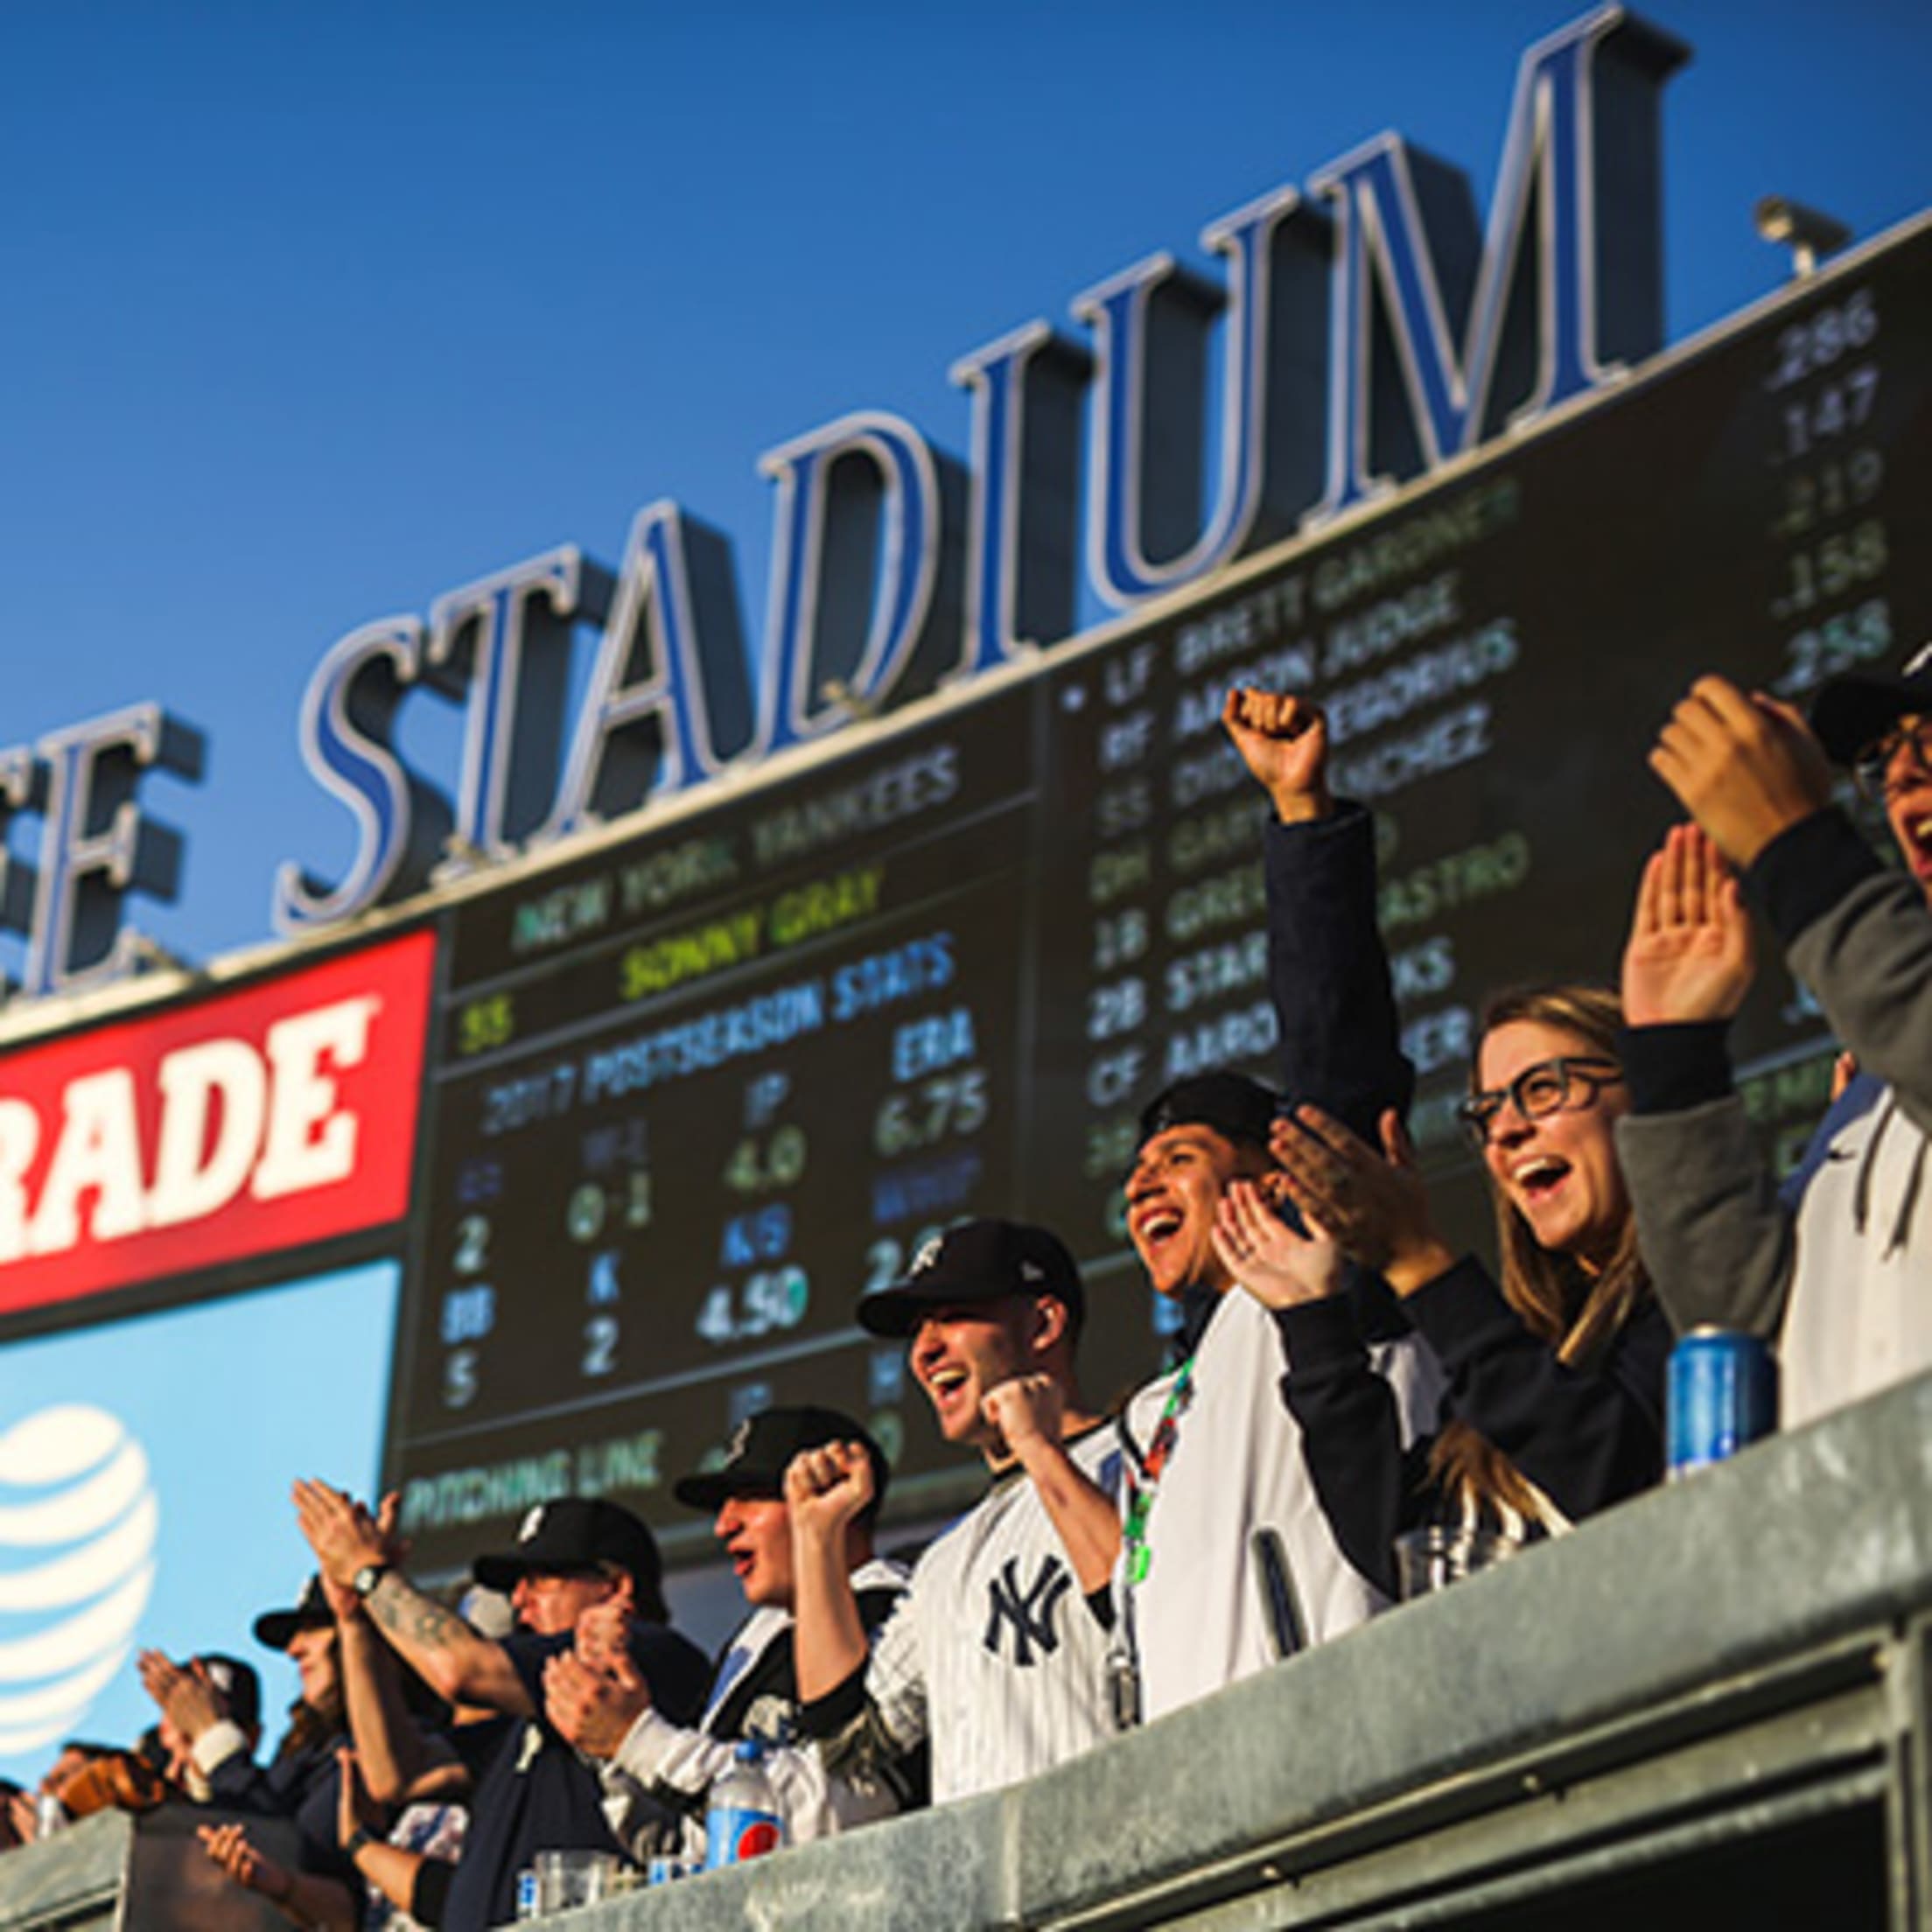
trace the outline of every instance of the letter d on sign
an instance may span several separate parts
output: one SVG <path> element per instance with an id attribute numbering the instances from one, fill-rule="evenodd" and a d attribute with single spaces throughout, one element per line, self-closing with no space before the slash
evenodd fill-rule
<path id="1" fill-rule="evenodd" d="M 761 710 L 755 755 L 766 755 L 816 735 L 883 703 L 905 675 L 920 647 L 945 620 L 957 597 L 956 570 L 941 568 L 949 548 L 947 504 L 964 502 L 964 475 L 900 417 L 879 411 L 845 416 L 766 454 L 759 467 L 777 484 L 773 570 L 760 688 Z M 828 685 L 835 688 L 832 702 L 813 706 Z"/>

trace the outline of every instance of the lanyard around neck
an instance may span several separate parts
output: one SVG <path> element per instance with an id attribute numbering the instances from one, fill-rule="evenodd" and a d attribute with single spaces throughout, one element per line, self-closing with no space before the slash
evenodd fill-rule
<path id="1" fill-rule="evenodd" d="M 1178 1369 L 1138 1474 L 1128 1473 L 1129 1506 L 1123 1530 L 1126 1581 L 1130 1588 L 1144 1580 L 1152 1564 L 1146 1535 L 1148 1521 L 1166 1466 L 1178 1439 L 1180 1418 L 1191 1402 L 1195 1357 L 1191 1354 Z"/>

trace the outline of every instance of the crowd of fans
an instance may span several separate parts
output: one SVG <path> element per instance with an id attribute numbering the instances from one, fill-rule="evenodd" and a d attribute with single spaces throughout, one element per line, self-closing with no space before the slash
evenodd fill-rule
<path id="1" fill-rule="evenodd" d="M 70 1743 L 35 1793 L 8 1792 L 0 1833 L 32 1838 L 52 1798 L 70 1813 L 172 1802 L 209 1809 L 200 1838 L 220 1871 L 304 1927 L 423 1923 L 467 1932 L 516 1916 L 518 1880 L 540 1851 L 598 1850 L 634 1862 L 700 1855 L 707 1798 L 742 1739 L 758 1738 L 788 1838 L 801 1841 L 1026 1777 L 1363 1621 L 1394 1599 L 1399 1543 L 1418 1530 L 1481 1534 L 1508 1547 L 1548 1537 L 1661 1480 L 1666 1361 L 1676 1333 L 1712 1321 L 1765 1338 L 1781 1357 L 1788 1427 L 1932 1365 L 1932 1252 L 1920 1207 L 1932 1090 L 1932 651 L 1898 674 L 1837 679 L 1811 716 L 1706 677 L 1676 708 L 1649 762 L 1688 813 L 1643 870 L 1618 991 L 1573 984 L 1508 990 L 1488 1012 L 1461 1114 L 1494 1197 L 1496 1270 L 1445 1242 L 1406 1138 L 1412 1087 L 1378 933 L 1372 821 L 1327 791 L 1327 730 L 1318 709 L 1294 697 L 1234 691 L 1223 722 L 1274 810 L 1265 834 L 1270 973 L 1281 1040 L 1280 1093 L 1232 1071 L 1186 1079 L 1149 1101 L 1125 1193 L 1128 1233 L 1152 1286 L 1182 1309 L 1174 1365 L 1110 1417 L 1082 1394 L 1077 1361 L 1088 1300 L 1073 1258 L 1048 1230 L 990 1219 L 948 1228 L 855 1313 L 872 1334 L 901 1339 L 942 1436 L 985 1462 L 985 1496 L 906 1568 L 874 1552 L 886 1459 L 852 1419 L 819 1408 L 772 1408 L 743 1425 L 719 1463 L 676 1483 L 678 1502 L 711 1515 L 747 1614 L 714 1664 L 670 1628 L 651 1532 L 612 1502 L 564 1497 L 530 1512 L 513 1548 L 476 1559 L 473 1592 L 453 1608 L 410 1582 L 393 1512 L 307 1479 L 291 1494 L 317 1571 L 297 1603 L 256 1618 L 256 1640 L 298 1664 L 302 1693 L 266 1760 L 257 1676 L 234 1656 L 140 1657 L 158 1721 L 132 1751 Z M 1756 1158 L 1725 1040 L 1754 976 L 1754 906 L 1846 1047 L 1835 1099 L 1804 1161 L 1781 1184 Z M 1905 870 L 1881 865 L 1834 802 L 1830 760 L 1847 767 L 1886 815 Z M 256 1820 L 284 1820 L 272 1856 Z"/>

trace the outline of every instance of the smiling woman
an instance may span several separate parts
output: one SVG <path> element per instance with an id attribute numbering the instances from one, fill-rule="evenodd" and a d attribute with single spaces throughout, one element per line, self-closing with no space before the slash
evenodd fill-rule
<path id="1" fill-rule="evenodd" d="M 1568 984 L 1511 992 L 1493 1001 L 1483 1022 L 1461 1115 L 1485 1166 L 1496 1209 L 1501 1280 L 1439 1236 L 1397 1112 L 1382 1113 L 1378 1150 L 1328 1113 L 1304 1105 L 1272 1131 L 1277 1175 L 1232 1187 L 1214 1227 L 1217 1247 L 1244 1286 L 1278 1309 L 1291 1361 L 1284 1391 L 1323 1509 L 1355 1566 L 1392 1592 L 1396 1536 L 1432 1524 L 1500 1530 L 1516 1539 L 1547 1535 L 1658 1480 L 1662 1471 L 1662 1382 L 1670 1336 L 1641 1260 L 1613 1130 L 1628 1104 L 1618 1054 L 1619 1003 L 1604 989 Z M 1430 1344 L 1447 1376 L 1446 1404 L 1436 1431 L 1406 1441 L 1359 1330 L 1366 1286 L 1339 1269 L 1341 1255 L 1384 1281 L 1399 1299 L 1401 1318 Z M 1271 836 L 1268 878 L 1271 934 L 1304 931 L 1317 914 L 1312 842 Z M 1342 1010 L 1315 962 L 1277 945 L 1271 979 L 1284 1036 L 1309 1012 Z M 1267 783 L 1266 702 L 1245 714 L 1244 757 Z M 1289 1228 L 1268 1205 L 1285 1188 L 1314 1232 Z M 1373 850 L 1365 839 L 1355 847 L 1360 896 L 1373 904 Z"/>

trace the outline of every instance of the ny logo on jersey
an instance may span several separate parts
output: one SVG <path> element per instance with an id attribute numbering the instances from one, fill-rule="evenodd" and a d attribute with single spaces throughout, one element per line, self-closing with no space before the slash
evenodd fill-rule
<path id="1" fill-rule="evenodd" d="M 1001 1655 L 1003 1628 L 1011 1625 L 1013 1640 L 1012 1662 L 1025 1668 L 1036 1662 L 1035 1648 L 1046 1656 L 1057 1649 L 1059 1639 L 1053 1623 L 1057 1605 L 1073 1583 L 1071 1573 L 1055 1555 L 1045 1557 L 1031 1586 L 1022 1589 L 1018 1575 L 1018 1558 L 1008 1558 L 999 1575 L 989 1584 L 990 1614 L 983 1641 L 985 1647 L 997 1656 Z"/>

